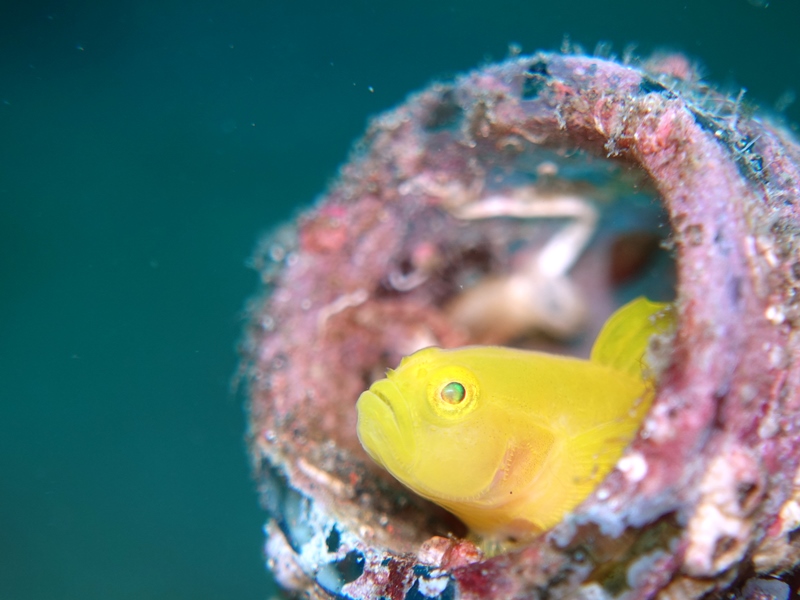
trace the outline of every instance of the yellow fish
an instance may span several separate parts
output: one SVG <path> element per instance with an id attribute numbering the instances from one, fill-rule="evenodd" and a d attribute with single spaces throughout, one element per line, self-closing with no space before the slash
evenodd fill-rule
<path id="1" fill-rule="evenodd" d="M 477 346 L 446 350 L 430 347 L 404 358 L 398 367 L 361 394 L 357 404 L 359 440 L 371 457 L 411 490 L 454 513 L 475 532 L 491 539 L 525 540 L 552 527 L 586 498 L 613 466 L 637 432 L 653 398 L 654 384 L 645 357 L 651 335 L 668 332 L 674 325 L 673 306 L 638 298 L 613 313 L 597 337 L 589 360 L 502 347 Z"/>

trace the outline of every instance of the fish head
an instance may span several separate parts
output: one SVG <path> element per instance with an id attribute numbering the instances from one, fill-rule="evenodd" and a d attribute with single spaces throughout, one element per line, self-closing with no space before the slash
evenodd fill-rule
<path id="1" fill-rule="evenodd" d="M 491 395 L 486 393 L 479 373 L 465 360 L 459 360 L 458 352 L 431 347 L 419 351 L 403 359 L 397 369 L 388 371 L 387 377 L 374 383 L 358 399 L 358 435 L 362 445 L 372 458 L 401 482 L 422 496 L 447 507 L 459 502 L 480 498 L 492 485 L 503 468 L 509 448 L 509 441 L 502 426 L 498 426 L 499 406 L 492 406 Z"/>

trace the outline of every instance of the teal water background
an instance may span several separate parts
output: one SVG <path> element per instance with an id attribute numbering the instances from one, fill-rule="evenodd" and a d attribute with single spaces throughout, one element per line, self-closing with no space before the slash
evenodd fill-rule
<path id="1" fill-rule="evenodd" d="M 599 41 L 609 41 L 617 52 L 634 41 L 643 55 L 659 47 L 685 51 L 704 65 L 706 77 L 769 107 L 789 92 L 800 93 L 800 2 L 773 0 L 767 8 L 742 0 L 636 2 L 438 1 L 375 2 L 86 0 L 0 3 L 0 600 L 65 598 L 96 599 L 269 599 L 275 589 L 262 564 L 263 519 L 250 477 L 243 439 L 245 427 L 242 399 L 230 391 L 246 298 L 256 290 L 257 278 L 244 264 L 260 233 L 292 217 L 321 193 L 370 117 L 428 83 L 506 56 L 509 43 L 520 43 L 524 52 L 559 48 L 565 33 L 591 51 Z M 791 121 L 800 122 L 798 102 L 785 111 Z"/>

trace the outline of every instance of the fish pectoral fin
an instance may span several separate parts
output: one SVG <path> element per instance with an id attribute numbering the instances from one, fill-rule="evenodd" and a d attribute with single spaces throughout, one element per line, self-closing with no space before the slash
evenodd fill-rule
<path id="1" fill-rule="evenodd" d="M 675 307 L 670 303 L 653 302 L 644 297 L 638 297 L 620 308 L 606 321 L 593 346 L 590 359 L 595 362 L 641 379 L 643 370 L 646 366 L 645 361 L 645 353 L 652 335 L 668 333 L 675 325 Z"/>
<path id="2" fill-rule="evenodd" d="M 608 422 L 576 436 L 571 439 L 567 446 L 568 460 L 571 465 L 569 475 L 572 500 L 575 506 L 583 501 L 602 481 L 611 470 L 635 437 L 641 420 L 633 417 Z"/>

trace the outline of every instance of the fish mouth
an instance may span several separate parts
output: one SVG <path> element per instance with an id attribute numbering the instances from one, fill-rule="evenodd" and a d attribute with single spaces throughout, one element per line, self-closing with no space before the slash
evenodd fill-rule
<path id="1" fill-rule="evenodd" d="M 391 421 L 395 427 L 399 426 L 397 419 L 397 414 L 390 397 L 399 394 L 395 386 L 388 379 L 384 379 L 374 383 L 369 389 L 362 393 L 358 400 L 357 407 L 359 418 L 364 414 L 379 419 L 381 423 L 386 423 L 386 417 L 391 417 Z"/>
<path id="2" fill-rule="evenodd" d="M 393 383 L 386 378 L 375 383 L 359 397 L 356 407 L 358 415 L 357 433 L 362 446 L 375 461 L 387 468 L 387 461 L 394 462 L 391 457 L 395 456 L 400 452 L 407 451 L 410 441 L 403 433 L 398 416 L 397 408 L 402 406 L 402 396 Z"/>
<path id="3" fill-rule="evenodd" d="M 391 410 L 394 416 L 394 411 L 392 405 L 384 391 L 381 390 L 378 385 L 374 385 L 367 391 L 376 397 L 385 404 Z"/>

